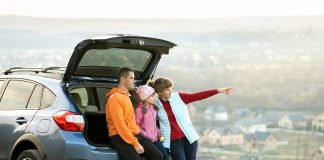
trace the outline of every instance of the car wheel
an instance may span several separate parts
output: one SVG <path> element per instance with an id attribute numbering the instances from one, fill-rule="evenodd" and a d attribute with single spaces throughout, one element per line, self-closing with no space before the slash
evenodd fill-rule
<path id="1" fill-rule="evenodd" d="M 18 157 L 18 160 L 41 160 L 40 154 L 39 154 L 37 150 L 33 149 L 29 149 L 31 150 L 26 150 L 21 153 Z"/>

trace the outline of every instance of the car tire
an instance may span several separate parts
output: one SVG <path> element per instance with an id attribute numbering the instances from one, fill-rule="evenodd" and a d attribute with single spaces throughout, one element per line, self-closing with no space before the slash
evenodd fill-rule
<path id="1" fill-rule="evenodd" d="M 41 160 L 41 157 L 37 150 L 33 149 L 29 149 L 31 150 L 26 150 L 24 151 L 19 155 L 17 160 Z"/>

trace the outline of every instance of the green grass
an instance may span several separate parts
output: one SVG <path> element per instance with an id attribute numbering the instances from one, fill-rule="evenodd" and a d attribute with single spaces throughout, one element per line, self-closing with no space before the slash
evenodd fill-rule
<path id="1" fill-rule="evenodd" d="M 281 155 L 286 155 L 295 156 L 297 160 L 298 159 L 304 159 L 304 157 L 308 157 L 312 155 L 317 148 L 324 145 L 324 136 L 321 136 L 310 133 L 309 134 L 293 133 L 289 133 L 281 131 L 279 132 L 275 132 L 273 133 L 279 140 L 284 141 L 288 141 L 287 145 L 278 146 L 278 148 L 274 154 Z"/>

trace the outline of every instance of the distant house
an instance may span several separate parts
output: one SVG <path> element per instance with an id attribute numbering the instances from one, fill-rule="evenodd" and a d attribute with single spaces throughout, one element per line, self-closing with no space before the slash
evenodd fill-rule
<path id="1" fill-rule="evenodd" d="M 265 111 L 263 114 L 263 116 L 266 121 L 267 127 L 270 128 L 278 127 L 278 122 L 283 115 L 283 114 L 277 111 Z"/>
<path id="2" fill-rule="evenodd" d="M 223 106 L 219 106 L 217 107 L 211 107 L 207 108 L 204 112 L 206 114 L 206 118 L 209 120 L 223 121 L 227 121 L 228 119 L 228 113 L 227 109 Z"/>
<path id="3" fill-rule="evenodd" d="M 237 128 L 216 128 L 211 130 L 209 129 L 205 130 L 204 134 L 203 132 L 202 141 L 204 141 L 206 143 L 222 146 L 229 146 L 238 145 L 242 145 L 244 141 L 244 136 L 242 132 Z"/>
<path id="4" fill-rule="evenodd" d="M 324 112 L 323 112 L 319 114 L 313 118 L 311 122 L 312 128 L 313 130 L 321 132 L 324 132 Z"/>
<path id="5" fill-rule="evenodd" d="M 285 115 L 278 121 L 278 125 L 280 128 L 295 129 L 305 129 L 307 126 L 307 120 L 305 120 L 305 119 L 302 115 L 298 114 L 291 114 L 289 115 Z"/>
<path id="6" fill-rule="evenodd" d="M 311 160 L 324 160 L 324 146 L 320 146 L 319 148 L 318 146 L 318 150 L 317 148 L 313 155 L 313 159 Z"/>
<path id="7" fill-rule="evenodd" d="M 261 132 L 266 132 L 266 123 L 264 119 L 255 118 L 253 119 L 242 119 L 236 122 L 235 126 L 239 128 L 240 128 L 243 133 L 248 134 L 254 133 L 258 131 Z"/>
<path id="8" fill-rule="evenodd" d="M 238 120 L 237 119 L 247 118 L 252 115 L 252 111 L 248 108 L 237 108 L 233 109 L 233 110 L 231 114 L 231 118 L 234 119 Z"/>
<path id="9" fill-rule="evenodd" d="M 256 132 L 255 135 L 256 139 L 256 143 L 261 147 L 263 147 L 263 150 L 267 151 L 270 150 L 276 150 L 277 148 L 277 138 L 275 137 L 271 134 L 267 132 Z"/>
<path id="10" fill-rule="evenodd" d="M 275 137 L 271 134 L 267 132 L 256 132 L 253 134 L 246 134 L 245 137 L 245 143 L 246 147 L 249 151 L 254 150 L 261 151 L 265 151 L 276 150 L 277 148 L 277 138 Z"/>
<path id="11" fill-rule="evenodd" d="M 257 119 L 264 119 L 264 115 L 261 113 L 257 112 L 256 114 L 255 112 L 254 118 Z"/>
<path id="12" fill-rule="evenodd" d="M 204 130 L 201 136 L 200 141 L 202 143 L 206 143 L 210 144 L 215 145 L 219 143 L 219 140 L 221 136 L 215 129 L 208 129 Z"/>

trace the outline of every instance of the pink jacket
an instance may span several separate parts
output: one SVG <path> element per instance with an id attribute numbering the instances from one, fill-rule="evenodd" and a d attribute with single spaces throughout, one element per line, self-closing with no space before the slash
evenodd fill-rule
<path id="1" fill-rule="evenodd" d="M 157 111 L 154 109 L 152 105 L 150 105 L 148 106 L 141 102 L 142 103 L 139 103 L 136 109 L 136 122 L 139 127 L 140 127 L 140 131 L 142 135 L 152 140 L 152 142 L 154 142 L 158 140 L 158 135 L 160 135 L 160 131 L 156 124 Z M 147 112 L 144 114 L 142 111 L 143 106 L 144 107 L 147 107 Z"/>

